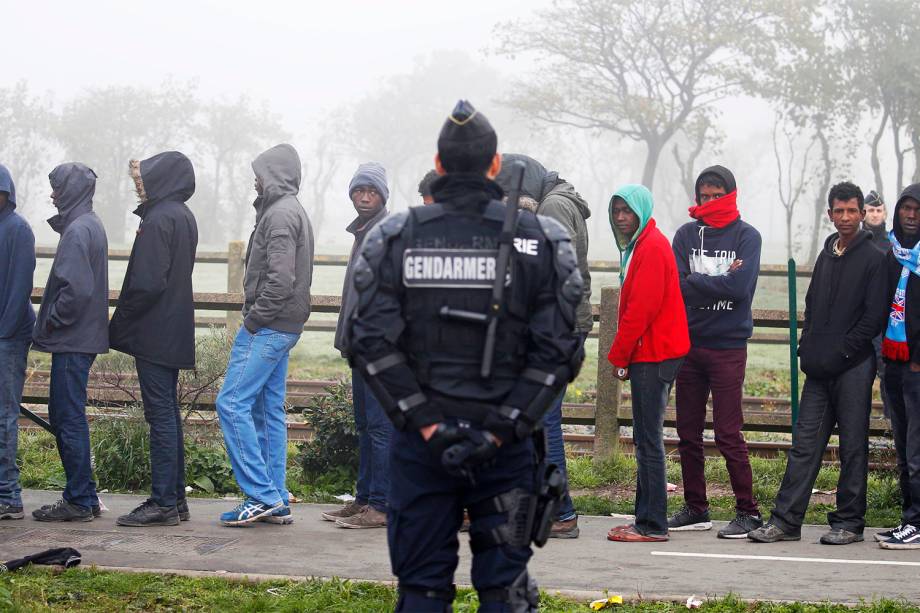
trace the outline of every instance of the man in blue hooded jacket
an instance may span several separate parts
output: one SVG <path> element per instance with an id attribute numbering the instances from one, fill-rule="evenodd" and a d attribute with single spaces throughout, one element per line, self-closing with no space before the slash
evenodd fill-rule
<path id="1" fill-rule="evenodd" d="M 0 519 L 23 519 L 23 509 L 16 456 L 18 441 L 18 417 L 27 363 L 27 358 L 35 317 L 30 300 L 35 265 L 34 236 L 28 222 L 15 212 L 17 204 L 15 186 L 8 169 L 0 164 Z"/>

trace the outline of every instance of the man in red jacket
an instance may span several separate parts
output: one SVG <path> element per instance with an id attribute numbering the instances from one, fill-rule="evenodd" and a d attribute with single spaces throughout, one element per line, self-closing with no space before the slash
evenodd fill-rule
<path id="1" fill-rule="evenodd" d="M 669 241 L 657 228 L 652 216 L 653 200 L 648 189 L 640 185 L 627 185 L 617 190 L 610 203 L 610 222 L 621 254 L 620 269 L 621 290 L 617 334 L 608 356 L 616 377 L 631 382 L 634 441 L 638 466 L 634 524 L 612 528 L 607 540 L 629 542 L 658 542 L 668 540 L 666 476 L 662 428 L 665 410 L 673 381 L 690 346 L 687 318 L 679 283 L 676 262 Z"/>

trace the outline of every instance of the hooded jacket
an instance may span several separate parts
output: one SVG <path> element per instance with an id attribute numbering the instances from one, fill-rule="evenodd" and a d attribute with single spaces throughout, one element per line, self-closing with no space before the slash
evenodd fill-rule
<path id="1" fill-rule="evenodd" d="M 619 189 L 610 201 L 609 212 L 612 228 L 621 252 L 621 275 L 624 279 L 621 287 L 616 335 L 607 359 L 616 367 L 627 367 L 633 363 L 656 362 L 683 357 L 689 352 L 690 346 L 685 306 L 681 294 L 674 254 L 666 237 L 658 230 L 652 217 L 653 205 L 651 193 L 644 186 L 628 185 Z M 640 225 L 633 237 L 622 236 L 612 222 L 613 203 L 616 197 L 622 198 L 640 219 Z"/>
<path id="2" fill-rule="evenodd" d="M 259 155 L 251 165 L 262 186 L 262 193 L 253 203 L 256 213 L 256 223 L 248 244 L 244 282 L 245 301 L 243 311 L 244 325 L 251 334 L 262 328 L 269 328 L 277 331 L 300 334 L 310 314 L 310 288 L 312 279 L 314 252 L 314 238 L 309 218 L 297 197 L 301 179 L 301 163 L 296 150 L 290 144 L 280 144 Z"/>
<path id="3" fill-rule="evenodd" d="M 510 190 L 511 172 L 512 162 L 522 162 L 525 168 L 521 191 L 523 195 L 528 196 L 540 203 L 535 213 L 555 219 L 563 225 L 572 239 L 583 282 L 583 297 L 576 313 L 576 330 L 584 334 L 590 333 L 593 328 L 593 318 L 590 301 L 591 293 L 591 278 L 588 259 L 589 237 L 586 221 L 591 215 L 589 205 L 570 183 L 559 177 L 557 172 L 547 171 L 541 163 L 531 157 L 521 154 L 502 154 L 503 169 L 495 180 L 507 194 Z"/>
<path id="4" fill-rule="evenodd" d="M 889 252 L 891 245 L 888 234 L 887 224 L 884 222 L 878 226 L 874 226 L 865 222 L 863 222 L 862 226 L 864 230 L 869 231 L 872 235 L 871 242 L 884 253 Z"/>
<path id="5" fill-rule="evenodd" d="M 49 225 L 61 235 L 45 288 L 33 335 L 33 347 L 40 351 L 59 353 L 70 352 L 92 354 L 108 353 L 108 282 L 107 239 L 102 222 L 93 211 L 92 204 L 97 174 L 81 163 L 67 163 L 58 166 L 49 175 L 51 186 L 56 195 L 58 214 L 48 220 Z"/>
<path id="6" fill-rule="evenodd" d="M 920 278 L 912 274 L 908 277 L 905 301 L 905 327 L 910 361 L 920 364 Z M 912 198 L 920 203 L 920 182 L 908 186 L 900 193 L 894 212 L 893 233 L 903 248 L 911 249 L 915 246 L 920 236 L 916 236 L 909 240 L 905 237 L 899 218 L 899 210 L 905 198 Z M 889 313 L 903 265 L 894 257 L 893 251 L 889 248 L 885 256 L 886 284 L 886 318 Z"/>
<path id="7" fill-rule="evenodd" d="M 884 268 L 884 256 L 871 242 L 872 234 L 861 229 L 841 256 L 834 255 L 833 246 L 839 235 L 835 233 L 829 236 L 816 262 L 806 296 L 803 330 L 799 345 L 800 367 L 805 374 L 816 379 L 829 379 L 838 376 L 874 354 L 872 341 L 882 331 L 890 301 L 886 291 Z"/>
<path id="8" fill-rule="evenodd" d="M 132 166 L 132 172 L 140 182 L 146 199 L 134 211 L 141 219 L 135 238 L 118 302 L 110 324 L 110 348 L 168 368 L 191 369 L 195 367 L 195 341 L 194 304 L 192 278 L 198 240 L 197 224 L 193 213 L 185 203 L 195 193 L 195 173 L 191 162 L 183 153 L 173 151 L 161 153 Z"/>
<path id="9" fill-rule="evenodd" d="M 388 209 L 383 205 L 378 213 L 369 219 L 364 219 L 359 216 L 346 227 L 346 231 L 353 235 L 354 239 L 345 276 L 342 294 L 342 300 L 334 340 L 334 346 L 345 358 L 349 358 L 349 345 L 350 321 L 358 305 L 358 292 L 353 281 L 355 263 L 360 253 L 361 244 L 369 231 L 388 215 Z"/>
<path id="10" fill-rule="evenodd" d="M 15 186 L 6 166 L 0 165 L 0 191 L 8 194 L 7 205 L 0 210 L 0 341 L 27 341 L 31 339 L 35 316 L 30 300 L 35 266 L 35 244 L 34 235 L 28 222 L 15 212 L 16 204 Z"/>
<path id="11" fill-rule="evenodd" d="M 744 348 L 753 332 L 752 305 L 759 275 L 762 241 L 759 231 L 739 218 L 721 228 L 710 226 L 701 221 L 691 221 L 680 227 L 675 234 L 673 244 L 683 298 L 686 305 L 692 346 L 712 349 Z M 735 190 L 735 178 L 730 171 L 719 165 L 704 170 L 697 179 L 695 191 L 698 203 L 700 179 L 707 174 L 714 174 L 722 178 L 730 193 Z M 728 271 L 734 260 L 743 260 L 741 268 L 733 272 Z"/>

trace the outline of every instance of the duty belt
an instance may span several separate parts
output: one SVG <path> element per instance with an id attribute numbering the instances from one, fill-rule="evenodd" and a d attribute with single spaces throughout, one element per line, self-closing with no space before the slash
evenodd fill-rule
<path id="1" fill-rule="evenodd" d="M 445 417 L 451 417 L 463 419 L 481 423 L 491 414 L 496 413 L 499 409 L 499 403 L 493 404 L 479 402 L 472 400 L 459 399 L 443 395 L 433 391 L 427 391 L 430 403 L 441 410 Z"/>

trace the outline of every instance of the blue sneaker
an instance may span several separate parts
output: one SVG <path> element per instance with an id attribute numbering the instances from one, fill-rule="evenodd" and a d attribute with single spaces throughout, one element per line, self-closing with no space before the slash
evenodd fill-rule
<path id="1" fill-rule="evenodd" d="M 257 521 L 259 521 L 282 525 L 288 525 L 293 523 L 294 519 L 291 510 L 289 506 L 283 506 L 274 510 L 271 514 L 263 516 Z"/>
<path id="2" fill-rule="evenodd" d="M 231 511 L 222 513 L 220 517 L 220 523 L 225 526 L 242 526 L 257 521 L 261 518 L 270 515 L 276 510 L 284 506 L 281 501 L 274 505 L 267 505 L 253 499 L 247 498 Z"/>

